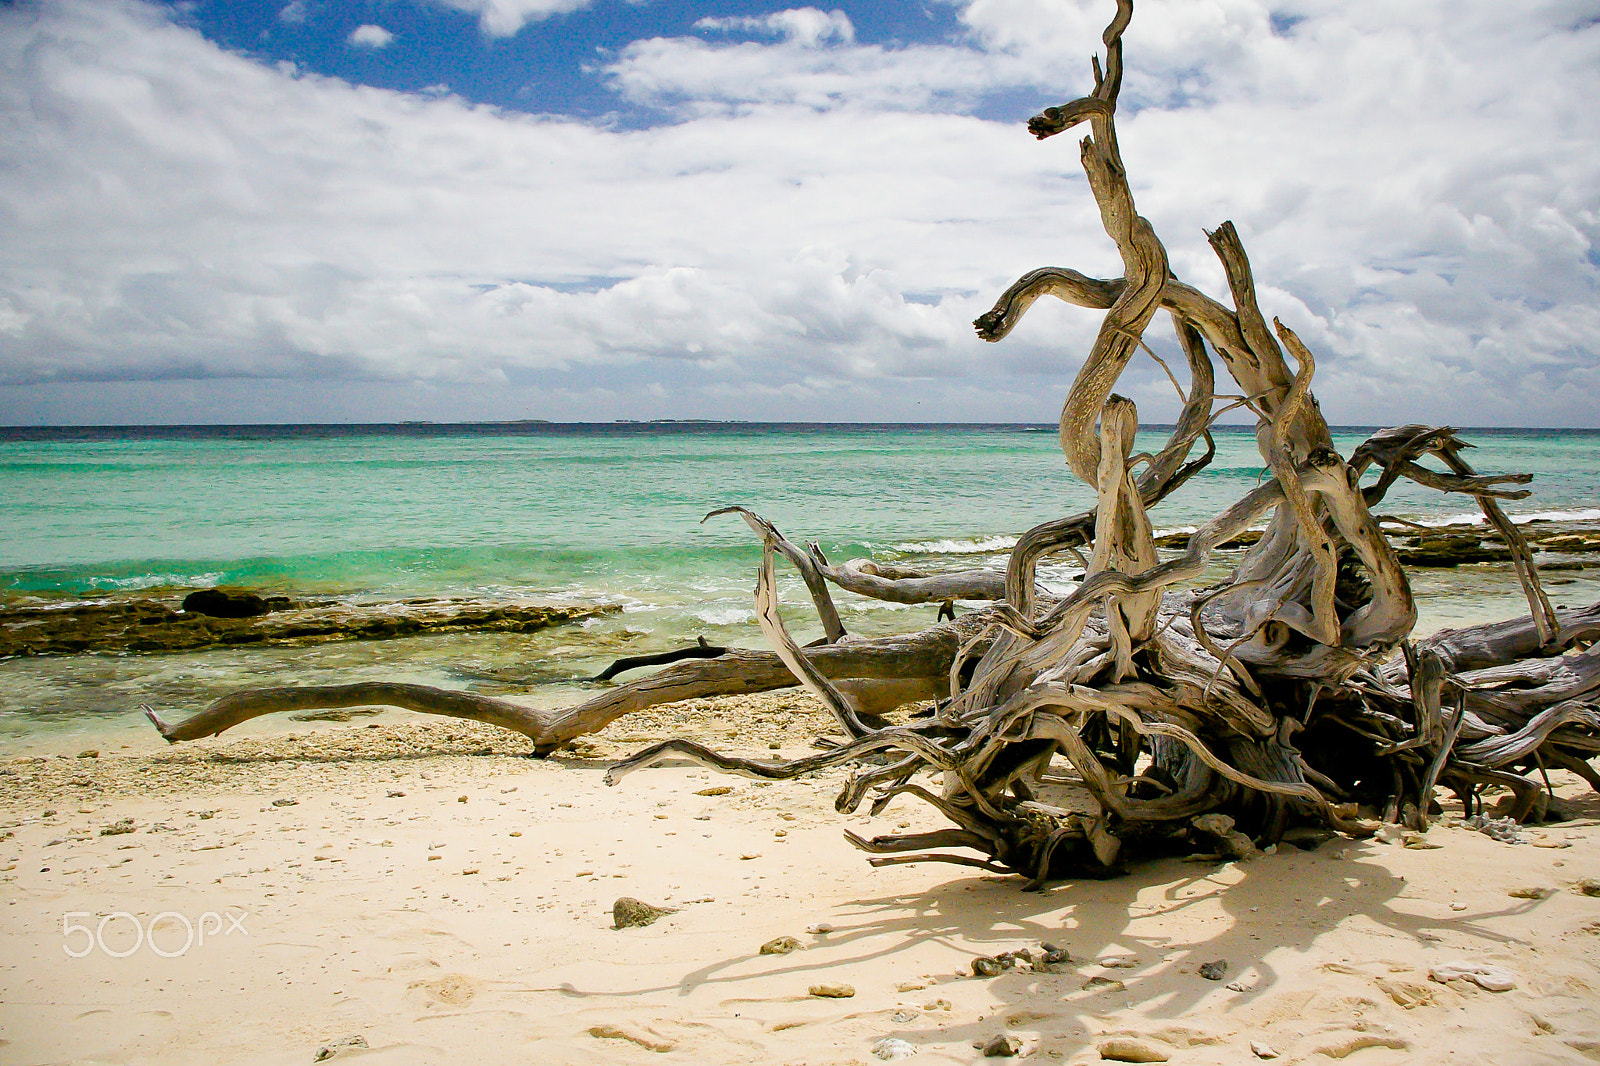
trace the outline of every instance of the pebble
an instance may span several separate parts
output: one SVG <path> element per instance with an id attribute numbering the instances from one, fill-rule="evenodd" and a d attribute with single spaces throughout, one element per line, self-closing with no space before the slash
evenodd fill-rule
<path id="1" fill-rule="evenodd" d="M 314 1056 L 314 1062 L 322 1062 L 333 1058 L 343 1051 L 354 1049 L 364 1049 L 368 1047 L 367 1041 L 361 1035 L 353 1035 L 332 1042 L 319 1048 Z"/>
<path id="2" fill-rule="evenodd" d="M 1110 968 L 1135 968 L 1139 962 L 1138 958 L 1133 956 L 1108 956 L 1098 960 L 1100 966 Z"/>
<path id="3" fill-rule="evenodd" d="M 1123 981 L 1099 975 L 1089 977 L 1082 986 L 1084 990 L 1107 991 L 1124 991 L 1126 987 Z"/>
<path id="4" fill-rule="evenodd" d="M 1582 895 L 1592 897 L 1600 897 L 1600 880 L 1589 878 L 1585 878 L 1574 882 L 1573 887 L 1575 891 Z"/>
<path id="5" fill-rule="evenodd" d="M 709 797 L 726 795 L 731 793 L 734 790 L 728 786 L 716 786 L 699 790 L 694 793 L 695 795 Z"/>
<path id="6" fill-rule="evenodd" d="M 1252 1040 L 1249 1045 L 1253 1054 L 1258 1058 L 1263 1059 L 1273 1059 L 1279 1057 L 1279 1052 L 1270 1046 L 1264 1043 Z"/>
<path id="7" fill-rule="evenodd" d="M 825 935 L 834 932 L 835 928 L 832 924 L 824 922 L 808 927 L 806 933 L 814 935 Z"/>
<path id="8" fill-rule="evenodd" d="M 971 971 L 974 976 L 985 977 L 993 977 L 1003 973 L 1007 967 L 997 958 L 991 957 L 976 957 L 971 962 Z"/>
<path id="9" fill-rule="evenodd" d="M 907 1058 L 915 1055 L 919 1052 L 916 1047 L 901 1038 L 883 1038 L 873 1045 L 872 1054 L 880 1060 L 893 1060 Z"/>
<path id="10" fill-rule="evenodd" d="M 127 817 L 101 828 L 99 835 L 104 836 L 124 835 L 133 833 L 135 824 L 133 818 Z"/>
<path id="11" fill-rule="evenodd" d="M 88 749 L 78 753 L 76 757 L 80 759 L 98 759 L 100 754 L 98 750 L 92 749 Z"/>
<path id="12" fill-rule="evenodd" d="M 812 997 L 837 999 L 850 998 L 856 994 L 853 985 L 842 983 L 840 984 L 819 984 L 810 986 L 809 993 Z"/>
<path id="13" fill-rule="evenodd" d="M 1102 1060 L 1138 1063 L 1166 1062 L 1170 1059 L 1166 1053 L 1153 1045 L 1137 1039 L 1119 1037 L 1099 1041 L 1097 1049 Z"/>
<path id="14" fill-rule="evenodd" d="M 1543 900 L 1553 895 L 1555 890 L 1544 886 L 1524 886 L 1508 890 L 1508 896 L 1514 898 L 1536 900 Z"/>
<path id="15" fill-rule="evenodd" d="M 1220 981 L 1227 972 L 1229 964 L 1225 958 L 1201 964 L 1198 969 L 1199 976 L 1205 979 L 1213 981 Z"/>
<path id="16" fill-rule="evenodd" d="M 982 1054 L 986 1057 L 1015 1057 L 1022 1048 L 1022 1040 L 1001 1032 L 981 1045 Z"/>
<path id="17" fill-rule="evenodd" d="M 292 798 L 280 798 L 271 801 L 271 806 L 278 807 L 287 807 L 297 805 L 298 801 Z"/>
<path id="18" fill-rule="evenodd" d="M 1442 983 L 1457 979 L 1467 980 L 1488 991 L 1499 992 L 1512 990 L 1516 984 L 1515 976 L 1507 970 L 1482 963 L 1469 961 L 1458 961 L 1433 966 L 1429 972 L 1429 979 Z"/>
<path id="19" fill-rule="evenodd" d="M 785 955 L 804 947 L 797 939 L 791 936 L 780 936 L 762 944 L 758 951 L 760 955 Z"/>
<path id="20" fill-rule="evenodd" d="M 614 929 L 648 926 L 664 915 L 675 913 L 671 909 L 659 908 L 630 897 L 619 897 L 613 904 Z"/>

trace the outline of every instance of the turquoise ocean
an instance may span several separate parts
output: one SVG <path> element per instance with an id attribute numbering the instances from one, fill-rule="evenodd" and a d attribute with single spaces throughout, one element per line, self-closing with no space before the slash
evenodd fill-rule
<path id="1" fill-rule="evenodd" d="M 388 641 L 149 655 L 88 655 L 0 660 L 0 736 L 138 725 L 137 707 L 148 702 L 178 715 L 240 685 L 394 678 L 517 695 L 550 707 L 586 698 L 596 690 L 581 681 L 615 657 L 676 647 L 702 635 L 714 643 L 761 647 L 750 604 L 759 545 L 737 516 L 700 521 L 713 508 L 741 503 L 763 514 L 795 541 L 817 541 L 830 558 L 874 557 L 938 570 L 1002 565 L 1015 536 L 1038 522 L 1086 508 L 1093 496 L 1065 467 L 1052 426 L 625 423 L 586 426 L 518 423 L 475 426 L 440 425 L 0 430 L 0 597 L 93 600 L 221 585 L 372 600 L 438 596 L 618 603 L 619 614 L 541 633 L 436 635 Z M 1480 472 L 1531 472 L 1533 496 L 1507 506 L 1514 515 L 1600 520 L 1600 431 L 1465 430 Z M 1485 565 L 1413 574 L 1422 615 L 1418 631 L 1527 610 L 1508 567 Z M 1214 462 L 1152 514 L 1158 529 L 1191 529 L 1251 489 L 1264 475 L 1251 431 L 1219 428 Z M 885 605 L 837 594 L 847 628 L 864 635 L 918 628 L 932 621 L 935 608 Z M 1477 514 L 1472 500 L 1400 484 L 1378 511 L 1428 524 Z M 816 634 L 803 589 L 791 575 L 782 588 L 788 616 L 802 641 Z M 1563 573 L 1552 598 L 1577 604 L 1600 598 L 1588 570 Z M 1078 566 L 1069 557 L 1045 571 L 1046 581 L 1067 584 Z M 1369 432 L 1344 428 L 1335 443 L 1346 456 Z M 1165 437 L 1158 427 L 1141 435 L 1138 449 L 1158 449 Z"/>

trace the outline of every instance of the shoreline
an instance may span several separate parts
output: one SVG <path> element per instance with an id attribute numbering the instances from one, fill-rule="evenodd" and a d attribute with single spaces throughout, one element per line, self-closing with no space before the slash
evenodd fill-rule
<path id="1" fill-rule="evenodd" d="M 687 734 L 745 754 L 799 756 L 828 721 L 808 696 L 775 692 L 630 715 L 559 758 L 521 759 L 510 733 L 397 713 L 285 735 L 236 733 L 170 748 L 153 735 L 128 749 L 2 765 L 0 800 L 0 1062 L 305 1063 L 350 1037 L 333 1061 L 418 1064 L 529 1055 L 554 1063 L 870 1063 L 881 1040 L 904 1040 L 929 1064 L 985 1061 L 973 1046 L 1009 1035 L 1033 1061 L 1096 1064 L 1107 1041 L 1128 1039 L 1186 1065 L 1256 1061 L 1253 1042 L 1292 1062 L 1351 1057 L 1362 1063 L 1581 1063 L 1600 1052 L 1600 900 L 1583 894 L 1584 879 L 1600 878 L 1600 799 L 1569 774 L 1554 775 L 1579 820 L 1526 828 L 1518 845 L 1445 823 L 1426 834 L 1433 851 L 1339 837 L 1308 853 L 1288 848 L 1246 864 L 1157 859 L 1109 881 L 1055 881 L 1045 893 L 1020 892 L 1021 881 L 938 864 L 873 868 L 840 834 L 943 827 L 930 807 L 905 800 L 876 818 L 838 815 L 831 804 L 846 771 L 769 785 L 680 765 L 641 770 L 613 789 L 600 783 L 606 762 L 652 738 Z M 1048 974 L 1021 966 L 991 978 L 972 977 L 971 959 L 1044 943 L 1067 948 L 1072 961 Z M 1501 993 L 1429 978 L 1430 969 L 1461 960 L 1509 971 L 1515 988 Z M 612 902 L 623 895 L 677 910 L 645 928 L 613 929 Z M 236 931 L 184 947 L 183 920 Z M 157 942 L 116 958 L 160 914 Z M 760 954 L 759 946 L 788 935 L 802 946 L 789 954 Z M 849 998 L 811 996 L 812 985 L 851 985 Z M 1224 980 L 1204 980 L 1198 966 L 1226 959 Z M 82 958 L 83 932 L 115 913 Z"/>

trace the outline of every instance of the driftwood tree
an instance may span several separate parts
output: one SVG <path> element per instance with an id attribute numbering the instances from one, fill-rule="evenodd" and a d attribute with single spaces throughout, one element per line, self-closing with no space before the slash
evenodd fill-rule
<path id="1" fill-rule="evenodd" d="M 149 716 L 168 741 L 194 739 L 270 712 L 379 703 L 488 722 L 524 733 L 543 754 L 634 709 L 675 700 L 804 684 L 830 709 L 846 739 L 811 757 L 779 764 L 723 756 L 685 739 L 662 742 L 613 767 L 607 781 L 674 757 L 760 778 L 789 778 L 841 763 L 860 763 L 836 806 L 880 810 L 902 794 L 933 804 L 954 826 L 937 832 L 850 840 L 881 864 L 936 860 L 1020 873 L 1040 885 L 1053 874 L 1107 872 L 1128 856 L 1198 834 L 1237 854 L 1301 824 L 1370 833 L 1360 810 L 1425 830 L 1437 785 L 1454 789 L 1470 812 L 1487 784 L 1511 788 L 1519 821 L 1539 805 L 1546 767 L 1570 768 L 1600 790 L 1590 759 L 1600 748 L 1600 607 L 1556 612 L 1541 591 L 1529 546 L 1495 501 L 1526 496 L 1524 475 L 1478 476 L 1452 429 L 1410 425 L 1382 431 L 1342 458 L 1310 390 L 1315 358 L 1288 326 L 1263 319 L 1244 247 L 1230 222 L 1207 235 L 1227 277 L 1231 307 L 1175 278 L 1163 243 L 1136 209 L 1118 148 L 1115 119 L 1131 0 L 1118 0 L 1090 95 L 1035 116 L 1028 129 L 1041 140 L 1087 123 L 1081 162 L 1125 275 L 1108 281 L 1049 266 L 1023 275 L 975 325 L 982 339 L 1000 341 L 1042 295 L 1104 312 L 1099 333 L 1065 399 L 1058 430 L 1068 467 L 1097 493 L 1095 509 L 1039 525 L 1019 538 L 1004 574 L 985 570 L 932 576 L 869 561 L 832 565 L 815 546 L 798 547 L 752 510 L 730 507 L 762 540 L 756 614 L 773 653 L 689 649 L 693 658 L 559 714 L 542 714 L 510 701 L 403 684 L 253 690 L 230 695 L 178 725 Z M 1399 478 L 1474 497 L 1508 546 L 1531 609 L 1526 618 L 1408 640 L 1417 615 L 1407 576 L 1371 512 Z M 1266 475 L 1260 485 L 1202 527 L 1173 558 L 1159 555 L 1148 512 L 1211 460 L 1213 420 L 1240 406 L 1254 413 Z M 1182 415 L 1159 453 L 1132 455 L 1137 410 L 1113 390 L 1159 310 L 1169 316 L 1190 371 Z M 988 604 L 914 635 L 863 640 L 845 634 L 828 587 L 910 604 L 982 601 Z M 779 616 L 774 569 L 780 554 L 803 576 L 827 634 L 821 644 L 800 648 Z M 1077 551 L 1086 575 L 1070 595 L 1051 595 L 1035 581 L 1041 559 Z M 1217 548 L 1264 524 L 1260 537 L 1221 584 L 1195 587 Z M 881 715 L 911 701 L 933 701 L 932 710 L 896 726 Z M 1216 360 L 1237 385 L 1237 397 L 1217 394 Z"/>

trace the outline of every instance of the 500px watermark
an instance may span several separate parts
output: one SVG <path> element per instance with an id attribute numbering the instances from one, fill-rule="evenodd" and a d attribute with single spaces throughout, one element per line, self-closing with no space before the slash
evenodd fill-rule
<path id="1" fill-rule="evenodd" d="M 244 923 L 248 912 L 225 908 L 222 912 L 206 911 L 194 919 L 175 911 L 160 912 L 146 921 L 132 912 L 116 911 L 99 916 L 97 924 L 83 921 L 97 917 L 93 912 L 68 912 L 62 915 L 65 954 L 74 958 L 83 958 L 97 949 L 112 957 L 125 959 L 144 947 L 164 958 L 180 957 L 211 939 L 239 934 L 249 936 Z"/>

